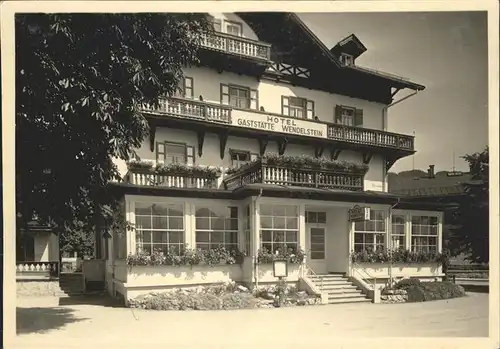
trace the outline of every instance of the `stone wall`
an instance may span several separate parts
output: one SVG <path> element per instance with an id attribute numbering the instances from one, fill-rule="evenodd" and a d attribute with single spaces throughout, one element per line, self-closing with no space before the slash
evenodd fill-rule
<path id="1" fill-rule="evenodd" d="M 59 286 L 59 281 L 16 281 L 17 296 L 61 296 L 62 292 Z"/>

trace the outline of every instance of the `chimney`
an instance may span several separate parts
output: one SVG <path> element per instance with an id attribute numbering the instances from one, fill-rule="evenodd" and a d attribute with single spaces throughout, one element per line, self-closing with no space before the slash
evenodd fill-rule
<path id="1" fill-rule="evenodd" d="M 428 172 L 428 178 L 435 178 L 435 176 L 434 169 L 435 165 L 429 165 L 429 168 L 427 172 Z"/>

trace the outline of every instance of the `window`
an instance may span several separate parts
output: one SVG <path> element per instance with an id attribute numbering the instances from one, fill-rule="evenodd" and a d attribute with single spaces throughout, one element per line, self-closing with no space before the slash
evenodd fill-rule
<path id="1" fill-rule="evenodd" d="M 303 118 L 314 119 L 314 102 L 303 98 L 296 97 L 282 96 L 282 115 L 290 116 L 297 118 Z"/>
<path id="2" fill-rule="evenodd" d="M 175 254 L 180 254 L 184 245 L 184 213 L 183 204 L 165 204 L 157 203 L 153 204 L 136 202 L 135 207 L 136 244 L 138 252 L 144 252 L 161 251 L 166 254 L 169 251 Z"/>
<path id="3" fill-rule="evenodd" d="M 196 247 L 204 250 L 209 250 L 222 246 L 229 250 L 236 250 L 238 247 L 238 207 L 227 207 L 212 205 L 209 207 L 198 207 L 195 214 L 196 220 L 195 226 L 196 232 Z"/>
<path id="4" fill-rule="evenodd" d="M 297 206 L 285 205 L 260 205 L 260 236 L 261 248 L 274 253 L 280 248 L 292 249 L 294 252 L 298 252 L 298 218 L 298 210 Z"/>
<path id="5" fill-rule="evenodd" d="M 354 65 L 354 58 L 353 56 L 348 54 L 342 53 L 340 57 L 340 60 L 343 65 Z"/>
<path id="6" fill-rule="evenodd" d="M 352 107 L 337 105 L 335 108 L 335 123 L 341 125 L 361 127 L 363 126 L 363 109 L 357 109 Z"/>
<path id="7" fill-rule="evenodd" d="M 237 36 L 241 36 L 242 34 L 242 25 L 241 23 L 225 21 L 225 23 L 226 33 L 232 35 Z"/>
<path id="8" fill-rule="evenodd" d="M 193 98 L 194 94 L 193 85 L 193 78 L 189 77 L 183 77 L 180 81 L 178 86 L 174 95 L 177 97 L 189 98 Z"/>
<path id="9" fill-rule="evenodd" d="M 405 215 L 392 215 L 392 223 L 391 244 L 390 249 L 406 249 L 405 221 Z"/>
<path id="10" fill-rule="evenodd" d="M 236 167 L 242 166 L 242 165 L 246 164 L 251 161 L 251 156 L 250 152 L 246 151 L 234 150 L 230 150 L 231 162 L 231 166 Z"/>
<path id="11" fill-rule="evenodd" d="M 376 251 L 385 248 L 385 215 L 384 211 L 372 210 L 370 212 L 370 220 L 358 222 L 354 222 L 354 248 L 355 252 L 370 251 Z"/>
<path id="12" fill-rule="evenodd" d="M 180 143 L 158 142 L 157 141 L 156 154 L 157 163 L 168 164 L 176 163 L 183 164 L 194 164 L 194 147 L 190 146 Z"/>
<path id="13" fill-rule="evenodd" d="M 221 104 L 229 105 L 236 108 L 245 109 L 258 109 L 258 94 L 257 90 L 253 90 L 245 87 L 230 85 L 221 84 Z"/>
<path id="14" fill-rule="evenodd" d="M 411 243 L 412 251 L 417 252 L 437 252 L 438 226 L 438 218 L 434 216 L 412 216 L 411 227 Z"/>
<path id="15" fill-rule="evenodd" d="M 325 259 L 325 228 L 320 228 L 310 227 L 310 253 L 311 259 L 315 260 L 316 259 L 321 259 L 319 260 Z"/>
<path id="16" fill-rule="evenodd" d="M 251 255 L 252 252 L 251 247 L 251 238 L 250 221 L 251 217 L 250 210 L 250 205 L 246 205 L 245 207 L 244 214 L 244 221 L 243 219 L 244 224 L 245 244 L 245 251 L 247 255 Z"/>
<path id="17" fill-rule="evenodd" d="M 326 224 L 326 212 L 317 212 L 307 211 L 306 214 L 306 220 L 305 218 L 306 223 L 315 223 Z"/>

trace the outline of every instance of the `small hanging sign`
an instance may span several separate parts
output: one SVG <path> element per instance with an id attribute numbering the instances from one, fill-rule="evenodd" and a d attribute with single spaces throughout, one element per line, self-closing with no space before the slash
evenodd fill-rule
<path id="1" fill-rule="evenodd" d="M 356 205 L 350 209 L 349 210 L 349 221 L 352 222 L 365 221 L 370 219 L 370 208 L 357 205 Z"/>

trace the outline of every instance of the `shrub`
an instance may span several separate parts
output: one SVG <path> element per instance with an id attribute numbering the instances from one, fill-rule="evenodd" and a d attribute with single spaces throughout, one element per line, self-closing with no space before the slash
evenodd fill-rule
<path id="1" fill-rule="evenodd" d="M 398 282 L 394 287 L 396 289 L 407 289 L 412 286 L 416 286 L 421 284 L 420 280 L 415 278 L 410 278 L 408 279 L 404 279 Z"/>
<path id="2" fill-rule="evenodd" d="M 246 309 L 255 308 L 257 304 L 257 299 L 250 294 L 246 293 L 235 293 L 231 294 L 227 294 L 223 295 L 221 299 L 222 303 L 222 309 L 226 310 L 233 309 Z"/>
<path id="3" fill-rule="evenodd" d="M 450 282 L 426 282 L 409 286 L 407 289 L 408 302 L 419 302 L 436 300 L 443 299 L 455 298 L 465 296 L 465 292 L 462 286 L 454 284 Z"/>

